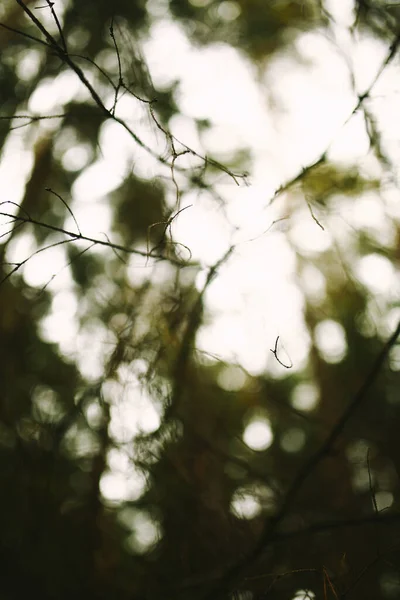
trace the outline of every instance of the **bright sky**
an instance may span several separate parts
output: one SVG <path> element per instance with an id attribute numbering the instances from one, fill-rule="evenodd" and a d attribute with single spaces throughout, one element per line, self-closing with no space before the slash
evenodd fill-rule
<path id="1" fill-rule="evenodd" d="M 221 176 L 216 189 L 227 202 L 225 215 L 207 193 L 183 195 L 180 207 L 192 205 L 173 223 L 174 238 L 191 248 L 193 256 L 205 266 L 195 283 L 201 288 L 208 267 L 220 258 L 232 243 L 237 245 L 233 256 L 221 267 L 205 298 L 215 320 L 201 329 L 197 340 L 198 348 L 241 366 L 253 375 L 269 372 L 274 378 L 287 375 L 270 351 L 280 335 L 280 356 L 297 370 L 306 366 L 310 341 L 303 320 L 304 295 L 324 297 L 325 279 L 312 265 L 306 269 L 300 287 L 296 272 L 296 255 L 287 238 L 302 252 L 312 257 L 337 242 L 347 244 L 352 227 L 369 229 L 379 241 L 390 244 L 394 234 L 391 220 L 400 216 L 397 191 L 388 187 L 384 201 L 371 193 L 355 204 L 343 200 L 341 214 L 321 228 L 313 220 L 304 199 L 281 195 L 270 208 L 268 202 L 276 188 L 318 158 L 328 146 L 333 160 L 349 163 L 360 160 L 368 174 L 379 177 L 380 169 L 372 159 L 367 160 L 368 142 L 362 115 L 356 114 L 344 125 L 356 103 L 347 60 L 351 62 L 359 94 L 371 83 L 389 48 L 375 39 L 352 39 L 347 30 L 352 21 L 352 2 L 331 0 L 329 7 L 337 21 L 329 36 L 322 32 L 303 33 L 296 42 L 296 48 L 306 60 L 302 66 L 288 54 L 277 55 L 268 65 L 260 83 L 250 62 L 226 44 L 217 44 L 202 50 L 192 47 L 181 28 L 169 19 L 162 2 L 148 1 L 155 18 L 149 39 L 142 44 L 154 83 L 161 88 L 179 79 L 177 99 L 181 114 L 173 118 L 170 129 L 177 138 L 202 154 L 225 153 L 245 146 L 251 149 L 252 161 L 248 186 L 238 186 L 226 176 Z M 66 261 L 62 246 L 38 255 L 27 262 L 23 272 L 27 284 L 42 287 L 57 272 L 49 287 L 55 295 L 51 314 L 42 323 L 43 338 L 59 344 L 62 352 L 78 356 L 82 374 L 94 380 L 101 376 L 104 356 L 115 341 L 99 322 L 79 331 L 75 318 L 79 309 L 67 268 L 59 272 Z M 102 158 L 80 175 L 73 188 L 71 205 L 83 233 L 100 237 L 111 228 L 108 193 L 116 188 L 128 172 L 133 157 L 139 176 L 151 178 L 160 174 L 160 166 L 133 143 L 121 126 L 106 122 L 101 133 Z M 150 398 L 143 394 L 135 374 L 129 382 L 124 372 L 119 390 L 107 391 L 121 400 L 112 410 L 111 433 L 117 441 L 130 439 L 139 428 L 156 429 L 158 420 Z M 31 142 L 24 128 L 11 135 L 0 168 L 0 178 L 11 202 L 19 202 L 32 165 Z M 399 139 L 398 68 L 390 66 L 377 84 L 370 106 L 378 114 L 387 148 L 394 152 Z M 31 97 L 28 110 L 39 115 L 58 111 L 69 99 L 85 93 L 75 75 L 69 73 L 42 84 Z M 124 459 L 122 451 L 110 458 L 110 471 L 102 480 L 102 493 L 110 500 L 137 497 L 146 484 Z M 372 254 L 357 262 L 355 275 L 378 296 L 400 293 L 393 265 L 383 257 Z M 337 362 L 345 356 L 347 347 L 344 332 L 339 323 L 327 320 L 317 325 L 316 342 L 326 361 Z M 144 109 L 126 95 L 118 106 L 118 115 L 127 119 L 138 134 L 151 146 L 163 151 L 166 141 L 148 125 Z M 254 415 L 244 430 L 244 441 L 255 450 L 268 448 L 273 439 L 267 416 Z M 57 149 L 66 168 L 79 169 L 88 159 L 88 149 L 71 143 L 70 138 Z M 318 400 L 318 392 L 311 382 L 300 385 L 291 402 L 300 410 L 309 410 Z M 15 261 L 28 257 L 35 247 L 32 234 L 26 233 L 11 244 L 7 259 Z M 223 387 L 239 389 L 245 382 L 242 370 L 231 366 L 220 382 Z M 209 119 L 215 127 L 200 143 L 192 123 L 192 117 Z M 301 432 L 291 430 L 281 444 L 287 452 L 295 451 L 302 446 Z M 235 498 L 235 513 L 256 514 L 256 496 L 250 494 L 252 500 L 241 503 Z M 38 68 L 39 55 L 27 54 L 24 71 Z M 136 257 L 132 262 L 132 272 L 146 276 L 145 263 Z M 235 2 L 223 2 L 227 20 L 235 17 Z M 138 390 L 136 407 L 126 405 L 131 386 Z M 123 425 L 129 411 L 130 431 Z M 57 127 L 53 122 L 46 121 L 42 128 Z M 103 291 L 112 297 L 112 283 Z M 75 226 L 71 218 L 66 227 L 73 230 Z M 158 528 L 148 525 L 155 537 Z"/>

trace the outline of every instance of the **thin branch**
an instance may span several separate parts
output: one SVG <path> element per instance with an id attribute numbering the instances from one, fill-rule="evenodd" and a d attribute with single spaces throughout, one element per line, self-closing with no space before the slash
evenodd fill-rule
<path id="1" fill-rule="evenodd" d="M 122 73 L 122 68 L 120 54 L 117 42 L 115 37 L 113 23 L 113 18 L 109 29 L 110 36 L 112 40 L 115 50 L 117 58 L 118 66 L 118 82 L 116 87 L 115 85 L 115 93 L 113 106 L 111 109 L 112 114 L 115 115 L 116 106 L 118 101 L 118 95 L 119 91 L 124 84 Z"/>
<path id="2" fill-rule="evenodd" d="M 60 36 L 60 38 L 64 51 L 67 52 L 67 46 L 62 29 L 61 25 L 56 12 L 54 9 L 54 6 L 55 2 L 51 2 L 50 0 L 46 0 L 47 4 L 48 5 L 50 9 L 57 28 Z"/>
<path id="3" fill-rule="evenodd" d="M 287 369 L 289 369 L 293 367 L 293 364 L 291 360 L 290 361 L 290 365 L 286 365 L 278 356 L 278 344 L 280 336 L 277 336 L 274 349 L 270 349 L 270 350 L 275 357 L 275 358 L 280 365 Z"/>
<path id="4" fill-rule="evenodd" d="M 79 225 L 71 209 L 65 200 L 56 192 L 50 188 L 45 188 L 45 190 L 54 195 L 61 201 L 66 208 L 73 219 L 77 228 L 79 235 L 82 235 L 81 232 Z"/>
<path id="5" fill-rule="evenodd" d="M 351 112 L 344 122 L 342 128 L 349 122 L 354 115 L 363 105 L 366 99 L 370 97 L 371 92 L 385 70 L 392 61 L 396 54 L 400 43 L 400 34 L 397 34 L 390 45 L 388 53 L 382 62 L 376 74 L 371 83 L 363 93 L 358 95 L 357 101 Z M 270 199 L 267 204 L 267 208 L 283 193 L 287 191 L 300 181 L 318 166 L 326 162 L 327 156 L 333 142 L 332 140 L 317 160 L 304 167 L 292 178 L 277 188 Z"/>
<path id="6" fill-rule="evenodd" d="M 361 569 L 359 573 L 347 588 L 341 595 L 340 598 L 343 599 L 349 595 L 355 588 L 369 571 L 389 554 L 394 551 L 397 551 L 399 547 L 399 542 L 393 545 L 388 548 L 383 552 L 374 557 L 370 562 Z"/>
<path id="7" fill-rule="evenodd" d="M 30 260 L 35 256 L 43 252 L 52 248 L 57 247 L 69 243 L 74 240 L 69 239 L 67 240 L 63 240 L 50 244 L 49 245 L 39 249 L 34 252 L 28 257 L 22 261 L 17 263 L 2 263 L 5 264 L 13 264 L 16 266 L 0 280 L 0 286 L 9 279 L 13 275 Z M 52 276 L 51 280 L 54 278 Z"/>
<path id="8" fill-rule="evenodd" d="M 379 513 L 376 498 L 371 471 L 370 462 L 370 450 L 368 447 L 367 456 L 367 468 L 368 472 L 369 488 L 370 493 L 373 506 L 375 514 L 378 515 Z"/>
<path id="9" fill-rule="evenodd" d="M 230 568 L 221 579 L 216 587 L 207 598 L 211 600 L 216 600 L 221 597 L 232 588 L 232 583 L 240 577 L 250 565 L 254 563 L 261 554 L 276 537 L 276 529 L 288 513 L 304 483 L 323 459 L 330 454 L 334 445 L 339 438 L 345 426 L 356 411 L 362 404 L 380 372 L 383 365 L 391 349 L 396 342 L 400 334 L 400 321 L 391 336 L 385 344 L 372 366 L 363 384 L 333 428 L 323 444 L 306 462 L 293 481 L 276 515 L 267 521 L 258 541 L 254 548 L 241 560 Z M 377 519 L 376 514 L 373 519 Z"/>
<path id="10" fill-rule="evenodd" d="M 267 207 L 270 207 L 275 200 L 283 193 L 287 191 L 291 188 L 297 183 L 301 181 L 312 171 L 317 167 L 322 164 L 326 162 L 327 156 L 327 149 L 317 160 L 307 166 L 303 167 L 295 176 L 277 188 L 268 202 Z"/>
<path id="11" fill-rule="evenodd" d="M 171 162 L 160 154 L 155 151 L 142 140 L 129 126 L 124 120 L 118 117 L 113 113 L 113 109 L 107 109 L 96 90 L 87 78 L 85 74 L 79 66 L 75 64 L 71 57 L 67 52 L 48 31 L 25 3 L 21 0 L 15 0 L 40 31 L 46 39 L 47 43 L 35 38 L 32 38 L 50 48 L 57 54 L 61 61 L 72 69 L 81 81 L 88 91 L 93 100 L 105 117 L 113 120 L 124 128 L 136 143 L 160 163 L 172 167 Z M 187 146 L 178 140 L 177 141 L 187 150 L 195 156 L 226 173 L 239 185 L 239 180 L 243 175 L 234 173 L 227 167 L 215 160 L 204 157 Z M 155 123 L 165 132 L 166 131 L 159 123 L 149 103 L 149 108 Z M 185 173 L 187 169 L 174 166 L 175 169 Z M 168 132 L 169 139 L 176 139 Z M 15 30 L 17 34 L 26 35 L 22 32 Z"/>
<path id="12" fill-rule="evenodd" d="M 315 215 L 310 201 L 307 201 L 307 205 L 308 207 L 312 218 L 319 227 L 324 231 L 325 231 L 325 229 Z"/>
<path id="13" fill-rule="evenodd" d="M 69 53 L 70 58 L 78 58 L 80 59 L 88 62 L 99 71 L 108 82 L 113 88 L 116 91 L 117 87 L 114 83 L 109 75 L 93 60 L 90 57 L 84 56 L 80 54 L 73 54 Z"/>
<path id="14" fill-rule="evenodd" d="M 382 526 L 400 522 L 400 512 L 390 513 L 392 512 L 378 513 L 379 514 L 374 513 L 364 517 L 356 518 L 351 518 L 339 520 L 329 520 L 322 522 L 313 524 L 300 529 L 278 532 L 271 536 L 271 544 L 284 543 L 290 540 L 302 538 L 306 538 L 310 536 L 333 531 L 350 528 L 356 528 L 368 526 Z"/>
<path id="15" fill-rule="evenodd" d="M 95 244 L 91 244 L 91 245 L 87 247 L 82 250 L 76 255 L 56 273 L 53 274 L 49 280 L 41 289 L 39 293 L 39 295 L 43 293 L 45 290 L 56 277 L 61 272 L 69 266 L 70 266 L 84 254 L 90 250 Z M 69 242 L 73 240 L 67 240 Z"/>
<path id="16" fill-rule="evenodd" d="M 42 40 L 41 39 L 26 33 L 22 31 L 0 22 L 0 27 L 1 27 L 7 30 L 22 36 L 35 42 L 45 46 L 47 47 L 51 47 L 48 43 Z"/>
<path id="17" fill-rule="evenodd" d="M 11 219 L 25 223 L 30 223 L 37 226 L 69 236 L 72 240 L 80 240 L 89 242 L 98 245 L 108 247 L 112 249 L 117 250 L 131 254 L 135 254 L 147 258 L 149 257 L 148 253 L 143 251 L 107 241 L 77 233 L 52 225 L 30 218 L 18 216 L 5 212 L 0 212 L 0 216 L 5 216 Z M 156 255 L 152 254 L 151 258 L 163 261 L 167 261 L 176 266 L 183 267 L 195 267 L 200 266 L 196 263 L 188 262 L 181 262 L 173 258 L 169 258 L 162 255 Z"/>
<path id="18" fill-rule="evenodd" d="M 192 255 L 191 250 L 186 245 L 179 242 L 173 242 L 172 237 L 171 226 L 173 222 L 178 216 L 181 213 L 194 205 L 189 205 L 179 210 L 174 214 L 166 221 L 160 221 L 152 224 L 148 227 L 147 234 L 147 244 L 148 256 L 151 257 L 156 250 L 163 247 L 168 229 L 170 233 L 170 239 L 169 243 L 182 246 L 189 252 L 189 261 Z M 164 225 L 164 229 L 159 242 L 151 249 L 149 248 L 150 244 L 150 233 L 151 229 L 159 225 Z"/>
<path id="19" fill-rule="evenodd" d="M 213 280 L 218 270 L 229 258 L 235 249 L 232 245 L 217 262 L 209 269 L 207 277 L 202 289 L 199 293 L 188 316 L 186 326 L 173 369 L 172 379 L 173 381 L 173 388 L 170 403 L 164 415 L 164 421 L 166 422 L 170 419 L 172 415 L 179 415 L 179 410 L 182 399 L 191 350 L 194 345 L 194 339 L 201 323 L 201 316 L 204 296 L 209 286 Z"/>
<path id="20" fill-rule="evenodd" d="M 63 114 L 51 115 L 1 115 L 0 120 L 6 120 L 13 121 L 15 118 L 16 120 L 23 119 L 27 119 L 28 122 L 10 127 L 9 131 L 14 131 L 28 126 L 37 121 L 44 120 L 54 119 L 59 118 L 64 118 L 68 115 L 65 113 L 61 113 Z"/>

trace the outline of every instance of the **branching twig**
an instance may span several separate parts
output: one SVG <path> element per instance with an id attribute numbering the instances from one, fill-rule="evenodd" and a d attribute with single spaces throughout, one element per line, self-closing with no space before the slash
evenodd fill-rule
<path id="1" fill-rule="evenodd" d="M 270 350 L 275 357 L 275 358 L 280 365 L 287 369 L 289 369 L 293 367 L 293 365 L 292 361 L 290 361 L 290 365 L 286 365 L 278 356 L 278 344 L 280 336 L 277 336 L 275 343 L 274 349 L 270 349 Z"/>
<path id="2" fill-rule="evenodd" d="M 103 102 L 99 95 L 82 70 L 72 59 L 72 55 L 69 55 L 64 46 L 59 44 L 52 34 L 50 33 L 27 5 L 21 0 L 16 0 L 22 9 L 46 39 L 45 41 L 32 37 L 25 33 L 2 24 L 6 29 L 10 29 L 16 33 L 27 37 L 44 45 L 53 50 L 63 63 L 73 70 L 89 93 L 92 99 L 101 111 L 105 118 L 110 118 L 122 126 L 137 144 L 160 163 L 185 173 L 186 169 L 178 167 L 174 165 L 174 155 L 171 163 L 171 161 L 155 151 L 140 138 L 127 123 L 124 119 L 117 117 L 115 113 L 115 101 L 112 108 L 108 109 Z M 239 179 L 243 178 L 243 174 L 236 174 L 227 167 L 215 160 L 204 157 L 181 142 L 178 142 L 187 150 L 197 157 L 227 174 L 239 185 Z M 150 111 L 157 125 L 166 131 L 159 123 L 154 114 L 154 111 Z M 168 134 L 169 139 L 173 138 L 169 132 Z M 151 110 L 151 102 L 149 106 Z"/>
<path id="3" fill-rule="evenodd" d="M 389 50 L 386 56 L 382 62 L 375 76 L 369 86 L 363 93 L 358 95 L 358 99 L 351 112 L 344 122 L 342 126 L 343 127 L 349 122 L 354 115 L 363 105 L 366 99 L 370 97 L 371 92 L 387 67 L 391 63 L 395 56 L 399 47 L 400 41 L 400 34 L 397 34 L 389 48 Z M 273 202 L 283 193 L 287 191 L 297 183 L 304 179 L 309 173 L 322 164 L 326 162 L 328 153 L 333 142 L 331 141 L 327 147 L 317 160 L 302 168 L 296 175 L 276 189 L 272 196 L 268 202 L 266 207 L 270 207 Z"/>
<path id="4" fill-rule="evenodd" d="M 167 422 L 173 414 L 179 414 L 179 410 L 186 381 L 186 374 L 192 349 L 194 345 L 194 338 L 200 326 L 204 295 L 215 276 L 218 270 L 229 258 L 234 250 L 234 246 L 231 246 L 217 262 L 210 268 L 203 287 L 199 293 L 189 315 L 184 333 L 174 365 L 172 378 L 173 382 L 173 388 L 170 403 L 165 415 L 165 421 Z"/>
<path id="5" fill-rule="evenodd" d="M 29 217 L 24 217 L 5 212 L 0 212 L 0 215 L 8 217 L 13 220 L 25 223 L 29 223 L 56 232 L 61 233 L 69 237 L 73 240 L 79 240 L 88 242 L 130 254 L 135 254 L 149 259 L 149 253 L 133 248 L 95 238 L 78 233 L 72 232 L 63 228 L 48 224 Z M 179 260 L 156 254 L 152 254 L 151 258 L 158 260 L 167 261 L 176 266 L 183 267 L 191 267 L 198 266 L 198 263 L 186 262 L 180 262 Z"/>
<path id="6" fill-rule="evenodd" d="M 278 511 L 274 517 L 268 520 L 257 543 L 244 559 L 231 567 L 221 579 L 218 585 L 206 599 L 215 600 L 222 597 L 244 572 L 260 555 L 276 537 L 276 529 L 288 513 L 305 481 L 314 471 L 316 467 L 331 451 L 346 425 L 356 411 L 364 401 L 379 373 L 391 349 L 396 342 L 400 334 L 400 320 L 395 330 L 384 346 L 371 368 L 363 384 L 333 428 L 323 444 L 308 460 L 300 470 L 289 489 Z"/>
<path id="7" fill-rule="evenodd" d="M 67 203 L 59 194 L 50 188 L 45 188 L 45 190 L 54 195 L 61 201 L 66 208 L 73 219 L 77 228 L 79 235 L 82 235 L 81 232 L 79 225 L 75 217 L 75 216 Z"/>

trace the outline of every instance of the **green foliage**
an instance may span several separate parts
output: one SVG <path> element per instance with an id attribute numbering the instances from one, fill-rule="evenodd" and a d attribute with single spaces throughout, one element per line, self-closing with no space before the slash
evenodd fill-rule
<path id="1" fill-rule="evenodd" d="M 213 41 L 227 41 L 245 51 L 255 60 L 261 60 L 270 56 L 279 49 L 289 45 L 300 31 L 314 28 L 324 23 L 325 17 L 315 8 L 315 2 L 282 0 L 271 2 L 264 2 L 260 0 L 242 0 L 232 3 L 232 8 L 219 0 L 212 0 L 208 2 L 187 2 L 180 0 L 171 0 L 170 6 L 174 16 L 181 20 L 194 40 L 203 45 Z M 232 10 L 240 16 L 230 24 L 230 16 Z M 227 10 L 228 18 L 224 17 Z"/>
<path id="2" fill-rule="evenodd" d="M 140 241 L 148 241 L 154 244 L 159 243 L 163 239 L 168 219 L 164 205 L 164 194 L 162 186 L 156 182 L 150 182 L 137 178 L 132 173 L 112 195 L 112 203 L 115 208 L 115 216 L 114 227 L 122 236 L 125 243 L 132 239 Z"/>

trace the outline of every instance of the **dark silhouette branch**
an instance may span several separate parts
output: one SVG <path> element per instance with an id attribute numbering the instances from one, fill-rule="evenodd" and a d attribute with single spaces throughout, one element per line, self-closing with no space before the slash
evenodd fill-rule
<path id="1" fill-rule="evenodd" d="M 46 41 L 40 40 L 15 29 L 11 29 L 16 33 L 25 36 L 46 46 L 54 52 L 64 64 L 68 66 L 78 77 L 105 118 L 110 119 L 121 125 L 138 145 L 159 162 L 167 166 L 183 173 L 187 173 L 187 169 L 179 167 L 174 164 L 176 158 L 174 153 L 171 161 L 155 151 L 142 140 L 124 120 L 116 116 L 115 112 L 118 89 L 121 85 L 121 73 L 119 70 L 119 82 L 117 86 L 113 85 L 116 95 L 113 106 L 110 110 L 106 107 L 99 95 L 82 70 L 72 59 L 71 55 L 68 53 L 63 44 L 58 43 L 54 37 L 46 28 L 27 5 L 21 0 L 16 1 L 28 17 L 44 36 Z M 181 143 L 190 153 L 225 173 L 231 177 L 239 186 L 239 180 L 246 177 L 242 174 L 236 174 L 227 167 L 215 160 L 203 156 Z M 150 109 L 150 113 L 157 126 L 165 132 L 167 131 L 161 126 L 155 116 L 154 111 L 151 110 L 151 103 L 149 103 Z M 168 139 L 176 139 L 168 132 Z M 7 29 L 10 29 L 7 25 L 0 24 Z M 112 26 L 110 32 L 113 34 Z"/>
<path id="2" fill-rule="evenodd" d="M 216 600 L 223 597 L 233 586 L 244 573 L 248 567 L 256 561 L 262 553 L 276 538 L 276 531 L 279 525 L 284 519 L 292 506 L 297 495 L 305 482 L 324 458 L 330 454 L 336 442 L 339 438 L 345 426 L 365 400 L 369 391 L 377 378 L 390 351 L 396 342 L 400 334 L 400 320 L 397 326 L 377 357 L 361 387 L 332 429 L 325 441 L 317 451 L 308 459 L 295 478 L 286 494 L 276 515 L 267 521 L 258 541 L 252 550 L 241 560 L 230 568 L 220 580 L 206 600 Z M 372 518 L 377 519 L 375 513 Z"/>
<path id="3" fill-rule="evenodd" d="M 356 113 L 359 109 L 363 108 L 365 102 L 370 96 L 371 92 L 375 86 L 385 70 L 395 57 L 399 47 L 400 41 L 400 34 L 397 34 L 390 45 L 388 53 L 382 62 L 375 76 L 369 86 L 363 93 L 358 95 L 357 101 L 351 112 L 344 122 L 342 128 L 346 126 L 346 125 Z M 268 202 L 267 207 L 271 206 L 274 201 L 285 192 L 292 188 L 297 183 L 301 182 L 304 178 L 306 176 L 316 168 L 326 162 L 328 153 L 333 142 L 330 142 L 327 147 L 317 160 L 304 167 L 294 176 L 285 183 L 277 188 Z"/>
<path id="4" fill-rule="evenodd" d="M 97 245 L 108 247 L 114 250 L 116 250 L 130 254 L 135 254 L 145 258 L 150 258 L 161 261 L 167 261 L 176 266 L 181 267 L 196 267 L 200 266 L 196 263 L 182 261 L 159 254 L 150 254 L 144 251 L 103 240 L 67 230 L 61 227 L 54 226 L 32 218 L 14 215 L 13 214 L 1 211 L 0 215 L 8 217 L 12 220 L 24 223 L 30 223 L 36 226 L 40 227 L 59 233 L 61 233 L 71 238 L 71 240 L 80 241 L 85 241 Z"/>

